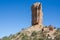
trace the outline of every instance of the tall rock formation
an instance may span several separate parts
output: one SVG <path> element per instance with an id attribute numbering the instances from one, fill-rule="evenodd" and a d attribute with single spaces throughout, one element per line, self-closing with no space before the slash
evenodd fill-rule
<path id="1" fill-rule="evenodd" d="M 41 3 L 37 2 L 33 4 L 31 10 L 32 8 L 32 25 L 42 25 L 43 14 L 42 11 L 42 7 Z"/>

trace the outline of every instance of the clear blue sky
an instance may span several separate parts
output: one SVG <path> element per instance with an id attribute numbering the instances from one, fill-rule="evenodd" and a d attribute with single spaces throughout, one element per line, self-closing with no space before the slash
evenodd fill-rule
<path id="1" fill-rule="evenodd" d="M 36 2 L 41 2 L 42 3 L 43 15 L 44 15 L 43 18 L 43 25 L 50 25 L 50 24 L 58 28 L 59 26 L 60 28 L 60 0 L 0 0 L 0 37 L 6 36 L 7 35 L 14 34 L 18 32 L 23 28 L 27 28 L 27 27 L 31 26 L 31 5 Z"/>

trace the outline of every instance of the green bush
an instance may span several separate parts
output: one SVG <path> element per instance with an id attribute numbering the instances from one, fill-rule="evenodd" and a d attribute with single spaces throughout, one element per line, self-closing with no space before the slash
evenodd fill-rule
<path id="1" fill-rule="evenodd" d="M 12 40 L 8 37 L 6 36 L 1 39 L 3 40 Z"/>
<path id="2" fill-rule="evenodd" d="M 28 36 L 26 35 L 25 34 L 22 38 L 22 40 L 28 40 Z"/>
<path id="3" fill-rule="evenodd" d="M 37 34 L 34 30 L 31 35 L 32 36 L 36 36 Z"/>

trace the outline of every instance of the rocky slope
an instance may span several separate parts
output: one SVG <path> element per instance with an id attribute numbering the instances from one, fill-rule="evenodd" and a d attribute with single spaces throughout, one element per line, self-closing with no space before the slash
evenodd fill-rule
<path id="1" fill-rule="evenodd" d="M 59 28 L 57 29 L 54 27 L 50 25 L 48 26 L 35 25 L 34 26 L 24 29 L 21 31 L 13 35 L 11 35 L 8 37 L 4 37 L 1 39 L 0 40 L 60 40 L 60 29 Z"/>

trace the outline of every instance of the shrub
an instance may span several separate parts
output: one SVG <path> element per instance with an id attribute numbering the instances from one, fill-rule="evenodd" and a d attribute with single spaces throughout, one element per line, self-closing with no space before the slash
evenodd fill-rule
<path id="1" fill-rule="evenodd" d="M 38 35 L 37 34 L 34 30 L 31 35 L 32 36 Z"/>

